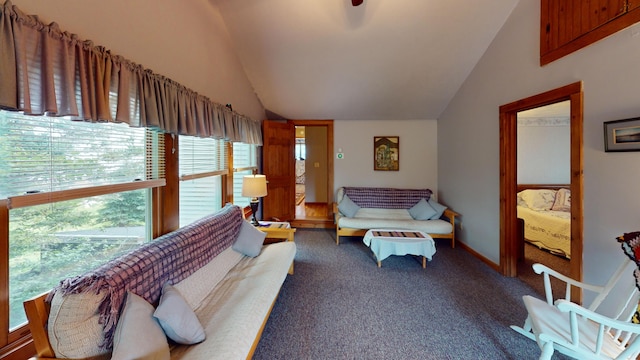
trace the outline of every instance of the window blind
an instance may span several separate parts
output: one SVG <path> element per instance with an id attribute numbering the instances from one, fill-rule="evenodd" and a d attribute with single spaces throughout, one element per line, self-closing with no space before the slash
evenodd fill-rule
<path id="1" fill-rule="evenodd" d="M 73 121 L 63 117 L 29 116 L 16 112 L 0 111 L 0 198 L 4 198 L 32 193 L 49 192 L 116 184 L 144 180 L 164 179 L 163 137 L 154 131 L 141 128 L 133 128 L 125 124 Z"/>

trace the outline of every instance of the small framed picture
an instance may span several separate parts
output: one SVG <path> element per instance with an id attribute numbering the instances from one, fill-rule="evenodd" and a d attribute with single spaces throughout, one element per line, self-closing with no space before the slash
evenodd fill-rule
<path id="1" fill-rule="evenodd" d="M 374 170 L 379 171 L 399 171 L 399 136 L 374 136 Z"/>
<path id="2" fill-rule="evenodd" d="M 608 152 L 636 151 L 640 151 L 640 118 L 630 118 L 632 119 L 627 119 L 604 122 L 605 151 Z"/>

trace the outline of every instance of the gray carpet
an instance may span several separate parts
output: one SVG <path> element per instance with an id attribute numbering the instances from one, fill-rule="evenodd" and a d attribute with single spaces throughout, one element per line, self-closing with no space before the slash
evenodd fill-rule
<path id="1" fill-rule="evenodd" d="M 540 352 L 535 343 L 510 329 L 511 324 L 521 325 L 527 315 L 520 297 L 537 292 L 519 279 L 503 277 L 462 249 L 451 249 L 447 241 L 437 241 L 437 252 L 424 270 L 417 259 L 410 256 L 393 256 L 383 261 L 381 269 L 377 267 L 370 251 L 358 237 L 344 238 L 339 246 L 335 244 L 335 231 L 331 229 L 297 229 L 296 238 L 298 249 L 295 262 L 295 274 L 286 279 L 253 359 L 537 359 Z"/>

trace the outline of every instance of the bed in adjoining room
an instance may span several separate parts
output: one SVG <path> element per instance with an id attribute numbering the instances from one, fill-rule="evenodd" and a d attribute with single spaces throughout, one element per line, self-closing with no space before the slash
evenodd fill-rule
<path id="1" fill-rule="evenodd" d="M 519 184 L 517 199 L 517 217 L 524 220 L 524 240 L 538 247 L 560 256 L 571 258 L 571 194 L 568 185 L 529 185 Z"/>

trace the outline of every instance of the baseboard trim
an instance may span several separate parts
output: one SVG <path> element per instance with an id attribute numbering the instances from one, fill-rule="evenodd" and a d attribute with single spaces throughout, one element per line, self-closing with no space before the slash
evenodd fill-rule
<path id="1" fill-rule="evenodd" d="M 480 260 L 493 269 L 497 272 L 501 273 L 500 266 L 474 250 L 464 243 L 462 242 L 457 241 L 456 244 L 463 249 L 468 252 L 472 255 Z"/>

